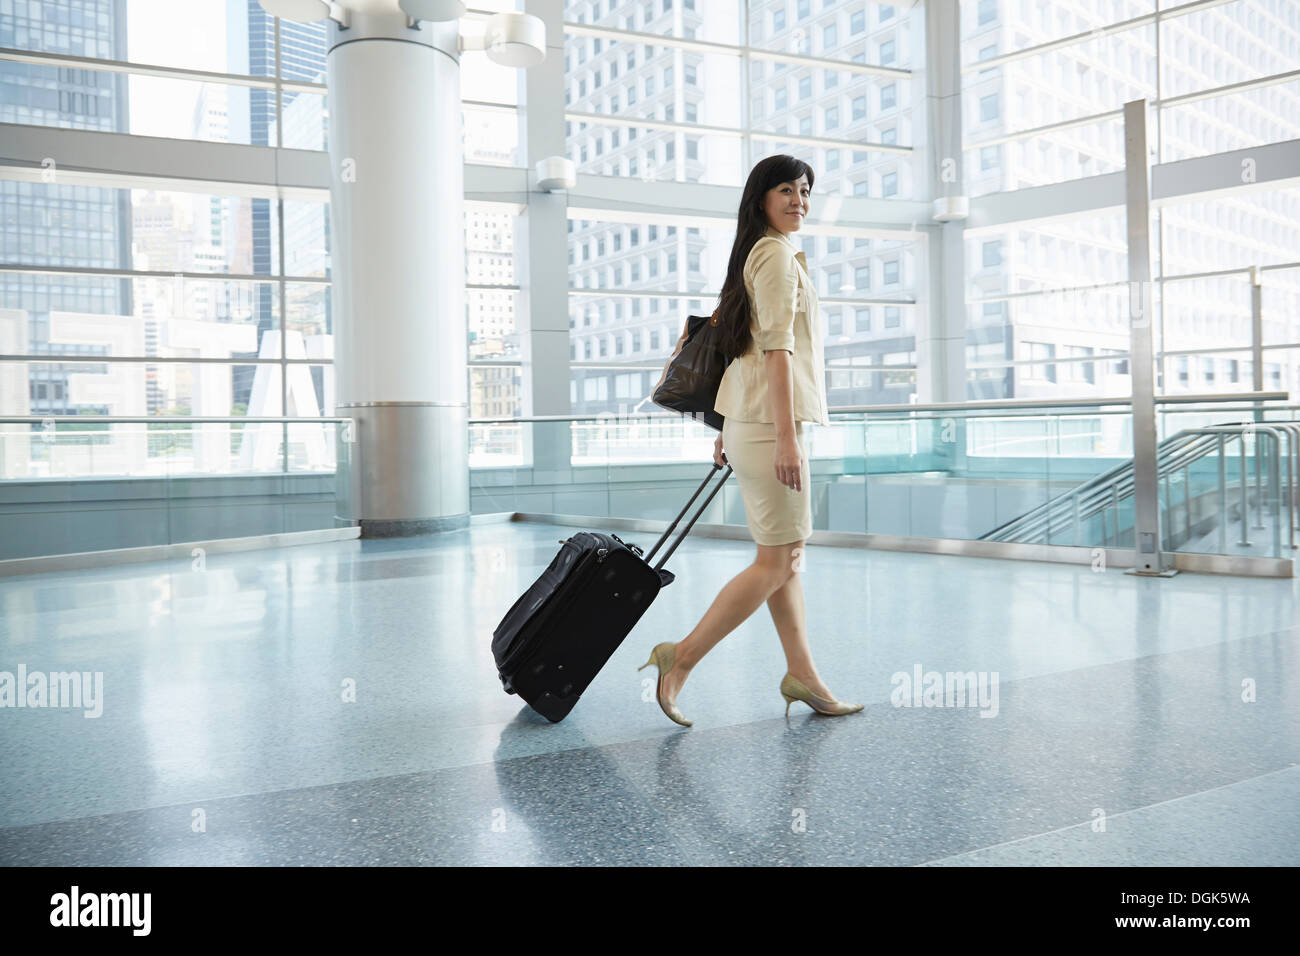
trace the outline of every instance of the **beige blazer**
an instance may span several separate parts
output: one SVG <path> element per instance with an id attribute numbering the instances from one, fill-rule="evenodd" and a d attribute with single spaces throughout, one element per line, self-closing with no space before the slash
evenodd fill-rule
<path id="1" fill-rule="evenodd" d="M 720 384 L 713 410 L 727 417 L 742 421 L 772 423 L 768 402 L 768 384 L 763 352 L 782 349 L 792 353 L 794 420 L 829 425 L 824 368 L 824 329 L 820 313 L 818 293 L 808 275 L 805 254 L 777 229 L 770 227 L 751 248 L 742 274 L 751 305 L 750 329 L 754 339 L 749 350 L 729 363 Z"/>

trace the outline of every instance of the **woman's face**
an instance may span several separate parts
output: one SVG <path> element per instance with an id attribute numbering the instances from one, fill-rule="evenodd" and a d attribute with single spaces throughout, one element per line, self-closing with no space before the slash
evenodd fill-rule
<path id="1" fill-rule="evenodd" d="M 764 200 L 763 210 L 769 224 L 783 233 L 788 234 L 800 229 L 809 209 L 810 188 L 808 184 L 807 175 L 803 173 L 796 182 L 785 182 L 767 191 Z"/>

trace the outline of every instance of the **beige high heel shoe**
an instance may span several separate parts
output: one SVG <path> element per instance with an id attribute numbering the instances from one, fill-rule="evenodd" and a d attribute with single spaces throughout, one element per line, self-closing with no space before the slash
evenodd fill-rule
<path id="1" fill-rule="evenodd" d="M 651 651 L 650 659 L 637 670 L 639 671 L 653 664 L 657 666 L 659 674 L 656 690 L 656 696 L 661 709 L 669 718 L 680 725 L 687 726 L 692 726 L 692 722 L 685 718 L 675 704 L 665 705 L 662 695 L 663 675 L 673 670 L 675 654 L 675 644 L 671 642 L 665 642 L 657 645 Z"/>
<path id="2" fill-rule="evenodd" d="M 814 694 L 798 679 L 787 673 L 781 681 L 780 690 L 787 703 L 785 716 L 788 716 L 790 704 L 796 700 L 805 701 L 815 712 L 828 716 L 838 716 L 858 712 L 864 708 L 864 704 L 855 704 L 821 698 Z"/>

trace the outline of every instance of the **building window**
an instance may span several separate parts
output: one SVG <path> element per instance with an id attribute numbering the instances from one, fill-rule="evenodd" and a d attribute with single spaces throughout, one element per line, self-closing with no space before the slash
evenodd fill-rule
<path id="1" fill-rule="evenodd" d="M 982 243 L 982 263 L 984 267 L 989 268 L 1002 265 L 1002 244 L 1001 240 L 995 240 Z"/>
<path id="2" fill-rule="evenodd" d="M 786 27 L 785 9 L 780 9 L 773 13 L 772 29 L 774 33 L 778 33 L 784 31 Z"/>
<path id="3" fill-rule="evenodd" d="M 836 24 L 832 23 L 825 26 L 823 30 L 823 51 L 829 50 L 835 47 L 837 41 Z"/>
<path id="4" fill-rule="evenodd" d="M 801 99 L 809 99 L 812 95 L 812 77 L 807 75 L 799 79 L 799 95 Z"/>
<path id="5" fill-rule="evenodd" d="M 870 265 L 856 266 L 854 271 L 855 281 L 855 289 L 859 291 L 865 291 L 870 290 L 871 286 L 870 277 Z"/>
<path id="6" fill-rule="evenodd" d="M 897 90 L 895 82 L 881 87 L 880 93 L 882 110 L 894 108 L 896 106 Z"/>
<path id="7" fill-rule="evenodd" d="M 998 119 L 1000 110 L 999 101 L 999 95 L 996 93 L 980 97 L 979 104 L 980 122 L 987 122 Z"/>
<path id="8" fill-rule="evenodd" d="M 855 332 L 869 332 L 871 328 L 871 311 L 870 307 L 858 307 L 855 311 Z"/>
<path id="9" fill-rule="evenodd" d="M 891 39 L 883 42 L 879 48 L 879 61 L 882 65 L 893 63 L 895 59 L 895 42 Z"/>
<path id="10" fill-rule="evenodd" d="M 774 91 L 774 110 L 784 110 L 787 105 L 787 92 L 783 87 Z"/>
<path id="11" fill-rule="evenodd" d="M 882 196 L 886 197 L 897 195 L 897 181 L 898 177 L 896 172 L 891 172 L 883 175 L 881 180 L 882 188 Z"/>
<path id="12" fill-rule="evenodd" d="M 989 146 L 981 147 L 980 152 L 980 165 L 981 171 L 986 171 L 1000 166 L 1000 145 Z"/>
<path id="13" fill-rule="evenodd" d="M 865 11 L 859 10 L 851 14 L 850 21 L 850 34 L 855 35 L 865 32 Z"/>
<path id="14" fill-rule="evenodd" d="M 852 111 L 852 119 L 855 121 L 866 118 L 867 112 L 866 98 L 864 94 L 863 96 L 854 97 L 851 103 Z"/>
<path id="15" fill-rule="evenodd" d="M 884 328 L 898 328 L 901 324 L 901 315 L 899 307 L 884 307 Z"/>
<path id="16" fill-rule="evenodd" d="M 838 106 L 833 106 L 826 109 L 824 115 L 824 128 L 829 131 L 838 127 Z"/>
<path id="17" fill-rule="evenodd" d="M 1066 379 L 1072 381 L 1083 382 L 1091 384 L 1095 383 L 1095 366 L 1093 362 L 1073 361 L 1066 366 Z M 1066 346 L 1066 355 L 1072 357 L 1092 356 L 1094 352 L 1093 347 Z"/>
<path id="18" fill-rule="evenodd" d="M 997 18 L 997 0 L 979 0 L 978 6 L 977 25 L 982 25 L 991 22 Z"/>
<path id="19" fill-rule="evenodd" d="M 896 259 L 883 262 L 883 281 L 885 285 L 897 284 L 899 280 L 899 263 Z"/>
<path id="20" fill-rule="evenodd" d="M 1025 374 L 1026 378 L 1056 383 L 1056 365 L 1043 360 L 1055 359 L 1055 345 L 1050 343 L 1024 342 L 1028 357 L 1034 364 L 1027 365 Z"/>

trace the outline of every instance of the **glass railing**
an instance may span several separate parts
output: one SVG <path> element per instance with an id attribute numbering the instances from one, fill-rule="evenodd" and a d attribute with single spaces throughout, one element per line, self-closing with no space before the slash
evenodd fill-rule
<path id="1" fill-rule="evenodd" d="M 830 426 L 809 428 L 814 529 L 890 536 L 975 541 L 1024 516 L 1046 509 L 1049 517 L 1023 541 L 1061 546 L 1132 548 L 1134 516 L 1131 479 L 1105 486 L 1104 476 L 1132 469 L 1131 411 L 1123 401 L 1070 400 L 1061 402 L 1007 402 L 976 405 L 882 407 L 833 411 Z M 474 510 L 602 517 L 662 519 L 673 517 L 711 460 L 715 431 L 686 418 L 655 413 L 647 416 L 471 422 L 471 460 L 484 463 L 470 470 Z M 1240 549 L 1238 504 L 1218 511 L 1219 500 L 1230 492 L 1240 497 L 1240 478 L 1235 470 L 1221 482 L 1214 448 L 1191 461 L 1170 460 L 1158 486 L 1165 549 L 1289 558 L 1286 527 L 1276 550 L 1271 532 Z M 1246 420 L 1254 414 L 1286 415 L 1285 393 L 1266 393 L 1272 397 L 1186 396 L 1158 400 L 1158 439 L 1164 442 L 1184 431 Z M 1259 463 L 1253 442 L 1245 453 L 1250 508 L 1268 510 L 1268 454 Z M 732 481 L 700 521 L 744 527 L 743 500 Z M 1060 512 L 1062 502 L 1090 482 L 1098 485 L 1083 511 Z M 510 462 L 493 468 L 490 444 L 511 428 Z M 1288 500 L 1283 478 L 1277 494 Z M 543 463 L 528 466 L 540 453 Z"/>
<path id="2" fill-rule="evenodd" d="M 114 418 L 95 416 L 23 417 L 0 419 L 0 560 L 253 536 L 336 527 L 335 475 L 340 451 L 347 455 L 346 419 L 220 418 Z"/>
<path id="3" fill-rule="evenodd" d="M 350 467 L 349 419 L 119 419 L 26 417 L 0 420 L 0 559 L 335 527 L 347 513 L 345 473 Z M 999 530 L 1018 523 L 1025 531 L 1003 539 L 1061 546 L 1131 548 L 1134 521 L 1131 482 L 1131 413 L 1120 399 L 836 409 L 828 427 L 808 426 L 814 530 L 891 536 L 902 539 L 994 540 Z M 657 411 L 635 416 L 566 416 L 471 420 L 467 437 L 471 512 L 671 520 L 710 467 L 715 431 L 691 419 Z M 1215 438 L 1201 439 L 1200 455 L 1165 461 L 1159 484 L 1163 550 L 1290 557 L 1300 462 L 1290 431 L 1277 437 L 1262 427 L 1242 441 L 1229 437 L 1221 456 Z M 1157 400 L 1160 447 L 1172 449 L 1179 436 L 1257 417 L 1270 426 L 1297 418 L 1297 408 L 1274 393 L 1271 399 L 1210 396 Z M 746 527 L 739 484 L 731 480 L 711 504 L 700 522 Z"/>

